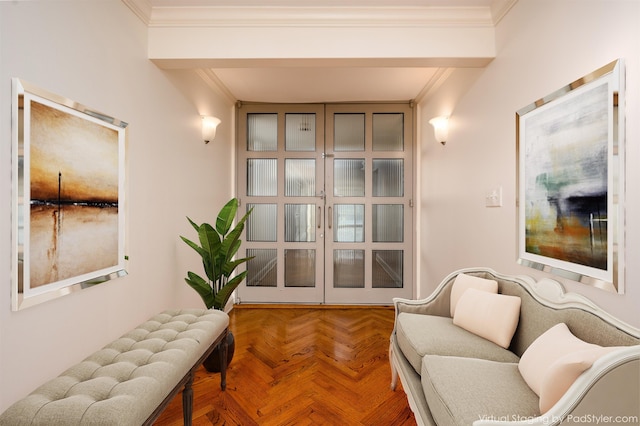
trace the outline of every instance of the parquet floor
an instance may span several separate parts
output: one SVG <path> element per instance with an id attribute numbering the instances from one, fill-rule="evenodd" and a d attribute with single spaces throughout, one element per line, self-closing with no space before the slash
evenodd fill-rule
<path id="1" fill-rule="evenodd" d="M 416 423 L 400 384 L 395 392 L 390 390 L 390 370 L 388 358 L 389 337 L 393 326 L 394 310 L 386 307 L 325 308 L 305 307 L 245 307 L 241 305 L 230 313 L 230 330 L 234 333 L 236 344 L 235 354 L 227 372 L 227 392 L 220 392 L 219 375 L 208 373 L 201 366 L 194 381 L 194 426 L 205 425 L 385 425 L 412 426 Z M 155 426 L 182 426 L 182 406 L 180 393 L 171 403 L 156 422 Z"/>

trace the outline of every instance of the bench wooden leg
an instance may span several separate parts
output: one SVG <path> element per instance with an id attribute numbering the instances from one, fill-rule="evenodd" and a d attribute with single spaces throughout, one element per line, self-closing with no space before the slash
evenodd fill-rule
<path id="1" fill-rule="evenodd" d="M 221 340 L 219 350 L 220 374 L 221 372 L 221 390 L 224 391 L 226 390 L 226 380 L 227 358 L 227 347 L 228 345 L 226 332 L 224 338 Z"/>
<path id="2" fill-rule="evenodd" d="M 189 377 L 185 385 L 182 393 L 183 413 L 183 420 L 184 426 L 192 426 L 193 400 L 193 392 L 192 385 L 194 377 L 193 371 L 189 373 Z"/>

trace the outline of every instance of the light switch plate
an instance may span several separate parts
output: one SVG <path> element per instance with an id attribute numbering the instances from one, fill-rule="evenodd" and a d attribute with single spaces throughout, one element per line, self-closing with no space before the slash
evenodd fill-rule
<path id="1" fill-rule="evenodd" d="M 502 187 L 497 187 L 488 191 L 485 196 L 485 203 L 486 207 L 502 207 Z"/>

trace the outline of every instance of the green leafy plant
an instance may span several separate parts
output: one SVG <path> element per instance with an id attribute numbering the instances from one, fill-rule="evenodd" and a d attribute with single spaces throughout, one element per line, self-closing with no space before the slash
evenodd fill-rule
<path id="1" fill-rule="evenodd" d="M 233 198 L 220 210 L 214 227 L 207 223 L 199 225 L 187 217 L 188 221 L 197 232 L 199 244 L 192 241 L 182 236 L 180 238 L 201 256 L 204 269 L 206 275 L 206 279 L 191 271 L 187 271 L 186 283 L 199 294 L 208 309 L 213 309 L 223 310 L 233 292 L 247 275 L 247 270 L 232 277 L 233 273 L 238 266 L 252 259 L 253 257 L 234 259 L 241 245 L 240 236 L 244 229 L 245 223 L 251 213 L 251 209 L 243 216 L 233 229 L 231 229 L 238 207 L 238 202 L 237 198 Z"/>

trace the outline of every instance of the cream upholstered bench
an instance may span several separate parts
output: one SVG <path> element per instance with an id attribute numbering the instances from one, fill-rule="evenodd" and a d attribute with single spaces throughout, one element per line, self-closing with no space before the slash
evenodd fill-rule
<path id="1" fill-rule="evenodd" d="M 221 385 L 223 391 L 226 386 L 226 347 L 229 319 L 224 312 L 216 310 L 194 309 L 169 310 L 155 316 L 42 386 L 23 399 L 10 406 L 0 417 L 0 426 L 35 425 L 58 426 L 84 425 L 123 426 L 151 425 L 173 398 L 182 390 L 184 425 L 191 425 L 193 393 L 191 387 L 195 371 L 216 346 L 220 345 Z"/>

